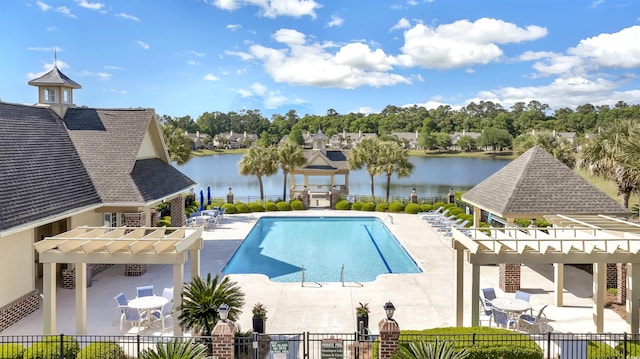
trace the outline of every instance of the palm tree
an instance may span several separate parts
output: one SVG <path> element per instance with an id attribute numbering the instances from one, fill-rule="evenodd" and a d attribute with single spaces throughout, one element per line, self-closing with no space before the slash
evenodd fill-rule
<path id="1" fill-rule="evenodd" d="M 306 163 L 306 159 L 303 151 L 299 145 L 290 141 L 288 141 L 281 144 L 277 147 L 278 164 L 283 173 L 283 200 L 286 199 L 287 179 L 288 174 Z"/>
<path id="2" fill-rule="evenodd" d="M 431 343 L 421 340 L 409 343 L 409 346 L 400 346 L 398 351 L 391 357 L 394 359 L 462 359 L 466 358 L 470 355 L 465 348 L 458 350 L 456 350 L 454 342 L 441 341 L 436 337 L 435 342 Z"/>
<path id="3" fill-rule="evenodd" d="M 167 342 L 157 342 L 154 349 L 146 349 L 141 353 L 140 358 L 145 359 L 203 359 L 207 358 L 206 354 L 207 348 L 201 344 L 194 343 L 190 340 L 185 341 L 178 338 L 175 338 Z"/>
<path id="4" fill-rule="evenodd" d="M 206 336 L 210 336 L 216 323 L 219 319 L 218 307 L 225 302 L 230 308 L 228 319 L 234 322 L 241 312 L 240 309 L 244 304 L 244 294 L 238 286 L 236 282 L 231 281 L 228 276 L 221 280 L 217 274 L 212 280 L 210 272 L 205 280 L 200 277 L 196 277 L 186 284 L 183 291 L 183 302 L 180 308 L 181 312 L 178 318 L 181 326 L 187 330 L 193 330 L 197 335 Z"/>
<path id="5" fill-rule="evenodd" d="M 633 166 L 628 165 L 629 159 L 634 157 L 633 153 L 627 152 L 630 148 L 631 134 L 636 133 L 640 130 L 640 125 L 635 120 L 618 120 L 611 123 L 608 127 L 602 128 L 600 132 L 592 139 L 586 142 L 583 147 L 581 152 L 581 156 L 576 165 L 580 168 L 587 168 L 591 175 L 608 179 L 615 181 L 618 188 L 618 192 L 621 196 L 623 207 L 628 208 L 630 194 L 639 187 L 638 172 L 634 170 Z"/>
<path id="6" fill-rule="evenodd" d="M 264 190 L 262 178 L 264 176 L 271 176 L 277 172 L 277 155 L 274 147 L 251 147 L 246 155 L 245 154 L 239 163 L 240 171 L 242 175 L 254 175 L 258 180 L 260 192 L 260 199 L 264 201 Z"/>
<path id="7" fill-rule="evenodd" d="M 395 172 L 399 178 L 411 176 L 414 166 L 409 160 L 407 149 L 402 147 L 394 142 L 382 142 L 382 144 L 379 161 L 380 162 L 381 172 L 386 175 L 386 201 L 389 202 L 389 197 L 391 181 L 391 177 Z"/>
<path id="8" fill-rule="evenodd" d="M 185 164 L 191 157 L 191 141 L 188 136 L 185 135 L 184 130 L 170 125 L 165 125 L 161 128 L 165 143 L 167 147 L 171 160 L 176 162 L 179 165 Z"/>
<path id="9" fill-rule="evenodd" d="M 379 156 L 381 149 L 380 141 L 376 138 L 368 137 L 359 142 L 356 147 L 350 150 L 349 157 L 349 168 L 352 170 L 361 169 L 364 167 L 370 176 L 371 194 L 374 201 L 375 201 L 374 186 L 374 177 L 382 173 L 379 164 Z"/>

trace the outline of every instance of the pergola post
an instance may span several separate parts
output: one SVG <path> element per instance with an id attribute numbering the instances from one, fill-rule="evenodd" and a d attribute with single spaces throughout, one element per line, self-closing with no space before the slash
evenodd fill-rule
<path id="1" fill-rule="evenodd" d="M 481 208 L 480 208 L 476 206 L 476 207 L 473 208 L 473 226 L 474 228 L 478 228 L 480 227 L 481 215 Z"/>
<path id="2" fill-rule="evenodd" d="M 478 298 L 480 291 L 480 265 L 476 264 L 472 264 L 471 271 L 471 276 L 472 282 L 471 289 L 472 293 L 471 304 L 471 326 L 479 326 L 479 302 Z"/>
<path id="3" fill-rule="evenodd" d="M 554 272 L 555 294 L 555 304 L 558 308 L 563 306 L 563 298 L 564 276 L 564 263 L 554 263 Z"/>
<path id="4" fill-rule="evenodd" d="M 191 279 L 200 276 L 200 249 L 196 249 L 198 250 L 189 250 L 190 266 Z"/>
<path id="5" fill-rule="evenodd" d="M 640 263 L 631 263 L 627 265 L 626 280 L 627 285 L 626 308 L 627 313 L 626 318 L 628 326 L 628 331 L 635 334 L 640 332 L 640 312 L 639 308 L 640 302 Z"/>
<path id="6" fill-rule="evenodd" d="M 43 297 L 44 295 L 43 304 L 43 334 L 48 335 L 55 334 L 56 330 L 56 263 L 43 263 Z"/>
<path id="7" fill-rule="evenodd" d="M 457 327 L 463 327 L 464 325 L 463 321 L 464 295 L 463 296 L 464 288 L 464 248 L 455 248 L 455 260 L 454 279 L 455 287 L 454 298 L 456 319 L 455 321 Z"/>
<path id="8" fill-rule="evenodd" d="M 594 263 L 593 266 L 593 315 L 596 333 L 602 333 L 604 328 L 604 306 L 606 286 L 606 263 Z"/>
<path id="9" fill-rule="evenodd" d="M 77 263 L 75 267 L 75 305 L 76 327 L 76 334 L 81 335 L 87 334 L 87 315 L 86 311 L 87 293 L 87 263 Z"/>
<path id="10" fill-rule="evenodd" d="M 173 318 L 173 328 L 174 336 L 182 336 L 183 334 L 182 328 L 179 323 L 178 318 L 181 313 L 177 308 L 180 308 L 182 303 L 183 282 L 184 272 L 184 264 L 174 264 L 173 267 Z M 191 272 L 192 279 L 200 274 L 197 272 Z"/>

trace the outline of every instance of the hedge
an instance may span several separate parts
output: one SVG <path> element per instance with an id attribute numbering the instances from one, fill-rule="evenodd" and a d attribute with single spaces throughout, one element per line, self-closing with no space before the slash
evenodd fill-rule
<path id="1" fill-rule="evenodd" d="M 252 202 L 248 204 L 248 208 L 249 208 L 251 212 L 264 212 L 265 210 L 264 206 L 261 203 L 257 202 Z"/>
<path id="2" fill-rule="evenodd" d="M 378 203 L 375 207 L 375 211 L 378 212 L 386 212 L 389 206 L 387 203 Z"/>
<path id="3" fill-rule="evenodd" d="M 15 343 L 8 343 L 6 344 L 0 344 L 0 358 L 13 359 L 23 359 L 23 352 L 25 351 L 25 347 L 21 344 Z"/>
<path id="4" fill-rule="evenodd" d="M 281 201 L 276 203 L 276 207 L 277 207 L 279 211 L 290 211 L 291 209 L 290 203 Z"/>
<path id="5" fill-rule="evenodd" d="M 423 212 L 428 212 L 433 210 L 434 208 L 435 207 L 431 204 L 421 204 L 420 207 L 420 211 Z"/>
<path id="6" fill-rule="evenodd" d="M 126 357 L 123 349 L 117 344 L 113 342 L 95 342 L 88 345 L 77 354 L 77 359 L 125 359 Z"/>
<path id="7" fill-rule="evenodd" d="M 388 212 L 393 212 L 395 213 L 404 211 L 404 207 L 402 203 L 396 202 L 392 202 L 394 203 L 389 204 L 388 210 L 390 211 Z"/>
<path id="8" fill-rule="evenodd" d="M 266 211 L 276 211 L 279 209 L 275 206 L 277 205 L 273 202 L 269 201 L 267 202 L 265 202 L 264 207 Z"/>
<path id="9" fill-rule="evenodd" d="M 350 207 L 350 203 L 346 200 L 340 200 L 336 203 L 335 208 L 337 210 L 349 210 L 351 206 Z"/>
<path id="10" fill-rule="evenodd" d="M 404 212 L 408 214 L 416 214 L 421 211 L 421 206 L 412 202 L 405 207 Z"/>
<path id="11" fill-rule="evenodd" d="M 354 210 L 362 210 L 363 204 L 363 202 L 356 202 L 352 204 L 351 207 Z"/>
<path id="12" fill-rule="evenodd" d="M 361 210 L 364 211 L 374 211 L 375 207 L 375 204 L 371 202 L 367 202 L 363 203 Z"/>
<path id="13" fill-rule="evenodd" d="M 291 203 L 291 208 L 294 210 L 304 210 L 304 206 L 301 200 L 293 200 Z"/>
<path id="14" fill-rule="evenodd" d="M 250 211 L 250 209 L 248 205 L 244 203 L 238 203 L 236 204 L 235 204 L 237 212 L 240 213 L 249 213 Z"/>
<path id="15" fill-rule="evenodd" d="M 23 359 L 59 359 L 60 349 L 60 336 L 48 336 L 41 341 L 35 343 L 28 348 L 23 354 Z M 75 359 L 80 349 L 79 345 L 73 337 L 67 336 L 63 336 L 63 359 Z"/>
<path id="16" fill-rule="evenodd" d="M 234 214 L 238 213 L 236 206 L 233 204 L 226 203 L 220 207 L 225 208 L 225 213 L 228 214 Z"/>

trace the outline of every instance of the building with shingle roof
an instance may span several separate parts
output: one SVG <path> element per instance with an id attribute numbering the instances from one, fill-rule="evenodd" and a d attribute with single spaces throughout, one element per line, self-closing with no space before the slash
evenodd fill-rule
<path id="1" fill-rule="evenodd" d="M 571 169 L 538 146 L 535 146 L 501 169 L 462 195 L 462 200 L 472 205 L 478 210 L 483 210 L 504 219 L 511 224 L 515 218 L 541 218 L 545 215 L 563 214 L 567 215 L 598 214 L 629 216 L 629 211 L 608 195 L 592 185 Z M 479 226 L 479 215 L 475 218 Z"/>
<path id="2" fill-rule="evenodd" d="M 33 106 L 0 102 L 0 273 L 13 273 L 0 281 L 0 331 L 38 308 L 40 297 L 35 287 L 36 280 L 42 276 L 42 266 L 34 256 L 34 243 L 46 237 L 54 236 L 80 226 L 156 226 L 155 207 L 166 200 L 170 202 L 176 225 L 182 225 L 184 209 L 183 193 L 194 187 L 196 183 L 173 167 L 153 109 L 104 109 L 75 107 L 73 103 L 73 90 L 81 87 L 55 67 L 50 72 L 28 83 L 38 87 L 39 102 Z"/>

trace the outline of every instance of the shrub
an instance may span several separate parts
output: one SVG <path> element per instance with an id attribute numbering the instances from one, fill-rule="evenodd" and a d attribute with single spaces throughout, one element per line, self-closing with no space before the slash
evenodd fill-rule
<path id="1" fill-rule="evenodd" d="M 375 207 L 375 211 L 378 212 L 386 212 L 389 206 L 387 203 L 378 203 Z"/>
<path id="2" fill-rule="evenodd" d="M 113 342 L 95 342 L 88 345 L 77 354 L 77 359 L 125 359 L 125 354 L 123 349 L 117 344 Z"/>
<path id="3" fill-rule="evenodd" d="M 60 336 L 48 336 L 41 341 L 35 343 L 28 348 L 23 354 L 23 359 L 58 359 L 61 350 L 60 345 Z M 63 346 L 62 351 L 63 355 L 63 359 L 75 359 L 80 349 L 76 340 L 72 337 L 68 336 L 63 336 Z"/>
<path id="4" fill-rule="evenodd" d="M 438 209 L 438 208 L 446 206 L 447 204 L 441 201 L 433 203 L 432 208 L 434 209 Z"/>
<path id="5" fill-rule="evenodd" d="M 0 358 L 13 359 L 23 359 L 23 352 L 25 351 L 25 347 L 21 344 L 15 343 L 8 343 L 6 344 L 0 344 Z"/>
<path id="6" fill-rule="evenodd" d="M 358 211 L 362 210 L 363 202 L 356 202 L 351 205 L 352 210 L 358 210 Z"/>
<path id="7" fill-rule="evenodd" d="M 336 203 L 335 208 L 337 210 L 349 210 L 350 208 L 350 203 L 346 200 L 340 200 Z"/>
<path id="8" fill-rule="evenodd" d="M 607 344 L 599 342 L 589 341 L 587 347 L 587 358 L 599 359 L 620 358 L 619 354 L 614 348 Z"/>
<path id="9" fill-rule="evenodd" d="M 166 216 L 159 220 L 158 221 L 158 226 L 164 227 L 168 227 L 171 226 L 171 218 L 170 216 Z"/>
<path id="10" fill-rule="evenodd" d="M 428 212 L 434 209 L 433 205 L 429 204 L 421 204 L 420 207 L 420 211 L 423 212 Z"/>
<path id="11" fill-rule="evenodd" d="M 227 203 L 220 206 L 223 208 L 225 208 L 225 214 L 234 214 L 238 213 L 236 206 L 233 204 Z"/>
<path id="12" fill-rule="evenodd" d="M 292 201 L 291 202 L 291 208 L 294 210 L 304 210 L 304 206 L 301 200 L 294 200 Z"/>
<path id="13" fill-rule="evenodd" d="M 404 206 L 402 203 L 396 202 L 394 202 L 389 205 L 389 212 L 393 212 L 395 213 L 404 211 Z"/>
<path id="14" fill-rule="evenodd" d="M 375 207 L 375 204 L 371 202 L 365 202 L 364 204 L 363 202 L 362 209 L 360 210 L 365 211 L 374 211 Z"/>
<path id="15" fill-rule="evenodd" d="M 265 209 L 261 203 L 257 202 L 252 202 L 248 204 L 248 208 L 249 208 L 251 212 L 264 212 L 265 210 Z"/>
<path id="16" fill-rule="evenodd" d="M 266 211 L 276 211 L 278 210 L 274 202 L 268 201 L 269 202 L 265 202 L 264 207 Z"/>
<path id="17" fill-rule="evenodd" d="M 412 202 L 405 207 L 404 212 L 408 214 L 416 214 L 421 211 L 421 206 Z"/>
<path id="18" fill-rule="evenodd" d="M 455 207 L 449 211 L 449 215 L 454 215 L 458 216 L 460 214 L 464 214 L 464 211 L 458 207 Z"/>
<path id="19" fill-rule="evenodd" d="M 244 203 L 239 203 L 235 205 L 238 213 L 249 213 L 250 211 L 250 209 L 248 205 Z"/>
<path id="20" fill-rule="evenodd" d="M 291 207 L 289 203 L 287 202 L 281 201 L 276 203 L 276 207 L 277 207 L 279 211 L 290 211 L 291 209 Z"/>

